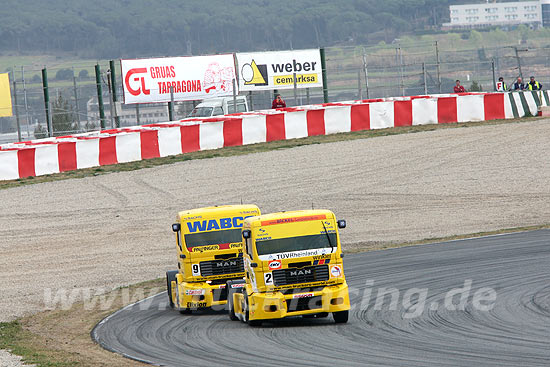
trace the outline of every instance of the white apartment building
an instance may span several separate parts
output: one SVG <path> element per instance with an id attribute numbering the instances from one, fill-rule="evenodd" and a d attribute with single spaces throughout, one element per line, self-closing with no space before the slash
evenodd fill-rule
<path id="1" fill-rule="evenodd" d="M 475 4 L 455 5 L 450 5 L 450 23 L 443 23 L 442 29 L 461 29 L 482 28 L 492 26 L 510 26 L 522 24 L 538 27 L 545 25 L 550 27 L 550 0 L 538 0 L 534 1 L 525 1 L 496 3 L 496 1 Z"/>

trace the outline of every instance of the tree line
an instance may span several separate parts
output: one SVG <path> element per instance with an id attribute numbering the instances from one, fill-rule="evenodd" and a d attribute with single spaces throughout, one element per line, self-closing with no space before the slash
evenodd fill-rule
<path id="1" fill-rule="evenodd" d="M 152 2 L 145 0 L 73 0 L 68 2 L 60 0 L 4 0 L 3 9 L 0 13 L 0 49 L 26 53 L 36 51 L 51 53 L 70 52 L 85 58 L 107 58 L 202 54 L 241 51 L 318 47 L 344 43 L 365 44 L 382 41 L 390 42 L 401 34 L 435 29 L 443 22 L 448 21 L 450 4 L 469 2 L 468 0 L 314 0 L 281 0 L 277 1 L 257 0 L 252 1 L 232 0 L 185 1 L 159 0 Z"/>

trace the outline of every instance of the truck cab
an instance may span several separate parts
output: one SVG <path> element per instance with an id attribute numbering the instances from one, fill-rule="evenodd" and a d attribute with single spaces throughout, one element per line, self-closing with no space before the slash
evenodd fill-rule
<path id="1" fill-rule="evenodd" d="M 337 221 L 335 216 L 330 210 L 307 210 L 268 214 L 249 218 L 245 220 L 242 228 L 245 276 L 244 280 L 229 281 L 227 285 L 229 315 L 232 320 L 239 319 L 252 325 L 259 325 L 264 321 L 292 316 L 315 317 L 326 317 L 331 312 L 336 323 L 347 323 L 350 306 L 348 287 L 344 276 L 343 259 L 338 228 L 345 228 L 346 224 L 344 220 Z"/>
<path id="2" fill-rule="evenodd" d="M 234 102 L 233 97 L 227 97 L 215 98 L 204 100 L 193 109 L 187 117 L 194 118 L 206 118 L 221 115 L 226 115 L 234 113 L 240 113 L 249 111 L 247 100 L 245 96 L 236 96 L 236 112 L 234 109 Z"/>
<path id="3" fill-rule="evenodd" d="M 171 306 L 183 313 L 189 313 L 193 310 L 218 306 L 225 308 L 227 298 L 226 281 L 233 279 L 242 279 L 244 275 L 244 267 L 241 230 L 245 219 L 260 215 L 260 209 L 254 205 L 225 205 L 221 206 L 208 207 L 178 212 L 176 221 L 172 226 L 177 246 L 178 270 L 166 272 L 168 298 Z"/>

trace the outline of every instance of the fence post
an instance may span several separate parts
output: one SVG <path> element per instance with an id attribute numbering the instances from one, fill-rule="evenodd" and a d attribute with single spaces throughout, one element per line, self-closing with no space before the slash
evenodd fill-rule
<path id="1" fill-rule="evenodd" d="M 309 88 L 306 88 L 306 104 L 309 105 L 310 105 L 310 92 Z"/>
<path id="2" fill-rule="evenodd" d="M 253 102 L 253 96 L 252 91 L 249 91 L 249 101 L 250 107 L 249 105 L 250 111 L 254 111 Z"/>
<path id="3" fill-rule="evenodd" d="M 361 70 L 358 70 L 357 74 L 358 78 L 357 79 L 358 95 L 358 99 L 360 100 L 364 99 L 362 97 L 361 78 Z"/>
<path id="4" fill-rule="evenodd" d="M 110 116 L 111 123 L 110 127 L 113 128 L 115 127 L 114 118 L 115 113 L 114 110 L 113 92 L 112 87 L 110 74 L 112 73 L 109 69 L 107 72 L 107 81 L 109 94 L 109 98 Z"/>
<path id="5" fill-rule="evenodd" d="M 367 53 L 363 52 L 363 66 L 365 75 L 366 83 L 366 98 L 369 99 L 369 83 L 368 72 L 367 63 L 366 54 Z"/>
<path id="6" fill-rule="evenodd" d="M 15 71 L 13 71 L 13 79 L 14 77 L 13 83 L 13 87 L 14 105 L 16 117 L 16 122 L 18 137 L 18 142 L 22 141 L 21 136 L 20 120 L 19 115 L 17 97 L 17 91 L 15 77 Z"/>
<path id="7" fill-rule="evenodd" d="M 422 63 L 423 80 L 424 88 L 424 94 L 427 95 L 428 95 L 427 79 L 426 68 L 425 63 Z"/>
<path id="8" fill-rule="evenodd" d="M 103 100 L 102 93 L 101 76 L 100 65 L 96 63 L 95 68 L 96 84 L 98 99 L 98 103 L 100 119 L 100 126 L 101 130 L 105 130 L 105 117 Z"/>
<path id="9" fill-rule="evenodd" d="M 237 109 L 236 94 L 236 80 L 234 79 L 232 79 L 233 95 L 233 113 L 237 113 Z"/>
<path id="10" fill-rule="evenodd" d="M 329 102 L 328 89 L 327 80 L 326 59 L 325 54 L 325 50 L 324 48 L 320 48 L 320 54 L 322 70 L 323 91 L 324 103 L 328 103 Z"/>
<path id="11" fill-rule="evenodd" d="M 174 94 L 173 87 L 174 86 L 170 85 L 170 102 L 168 103 L 169 121 L 174 121 Z"/>
<path id="12" fill-rule="evenodd" d="M 24 73 L 24 68 L 25 67 L 21 66 L 21 70 L 23 86 L 24 97 L 25 109 L 27 128 L 27 139 L 30 139 L 30 129 L 29 124 L 30 126 L 29 117 L 28 104 L 26 87 L 26 83 Z"/>
<path id="13" fill-rule="evenodd" d="M 435 41 L 436 58 L 437 66 L 437 70 L 438 86 L 439 94 L 443 93 L 442 92 L 441 87 L 441 78 L 440 59 L 439 54 L 438 41 Z"/>
<path id="14" fill-rule="evenodd" d="M 297 96 L 297 76 L 295 71 L 293 74 L 293 83 L 294 101 L 294 105 L 296 106 L 298 105 Z"/>
<path id="15" fill-rule="evenodd" d="M 47 122 L 48 126 L 48 129 L 50 132 L 49 136 L 53 138 L 53 111 L 51 107 L 51 102 L 48 102 L 48 107 L 52 112 L 52 113 L 49 114 L 49 117 Z"/>
<path id="16" fill-rule="evenodd" d="M 115 103 L 118 102 L 116 79 L 115 64 L 114 60 L 110 60 L 109 62 L 110 68 L 111 73 L 110 74 L 111 79 L 112 97 L 113 104 L 117 104 Z M 120 117 L 117 112 L 118 112 L 116 108 L 114 108 L 115 114 L 115 125 L 118 129 L 120 126 Z"/>
<path id="17" fill-rule="evenodd" d="M 75 110 L 76 118 L 77 128 L 79 131 L 81 127 L 80 124 L 80 117 L 79 106 L 78 95 L 77 90 L 76 77 L 74 74 L 74 67 L 73 69 L 73 87 L 75 102 Z"/>
<path id="18" fill-rule="evenodd" d="M 496 83 L 495 66 L 495 61 L 493 57 L 491 63 L 492 68 L 493 86 L 494 91 L 497 91 Z"/>
<path id="19" fill-rule="evenodd" d="M 139 125 L 140 125 L 140 117 L 139 104 L 135 104 L 136 112 L 136 124 Z"/>
<path id="20" fill-rule="evenodd" d="M 47 74 L 47 70 L 45 66 L 42 70 L 42 80 L 43 84 L 44 102 L 45 104 L 46 122 L 48 132 L 48 136 L 53 136 L 52 132 L 50 128 L 50 105 L 48 83 Z"/>

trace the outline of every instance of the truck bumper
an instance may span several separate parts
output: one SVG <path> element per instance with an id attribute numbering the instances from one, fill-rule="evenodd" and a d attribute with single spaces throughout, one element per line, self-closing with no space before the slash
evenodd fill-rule
<path id="1" fill-rule="evenodd" d="M 350 309 L 349 293 L 347 283 L 324 287 L 321 291 L 289 294 L 284 294 L 280 292 L 266 293 L 255 293 L 249 296 L 249 316 L 250 320 L 255 320 L 278 319 L 291 316 L 306 315 L 312 314 L 345 311 Z"/>
<path id="2" fill-rule="evenodd" d="M 205 282 L 192 283 L 184 282 L 178 284 L 176 297 L 178 302 L 176 303 L 180 310 L 194 310 L 204 308 L 224 309 L 227 302 L 227 291 L 225 288 L 225 284 L 212 285 Z M 175 284 L 173 284 L 173 289 L 175 289 Z"/>

